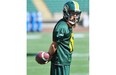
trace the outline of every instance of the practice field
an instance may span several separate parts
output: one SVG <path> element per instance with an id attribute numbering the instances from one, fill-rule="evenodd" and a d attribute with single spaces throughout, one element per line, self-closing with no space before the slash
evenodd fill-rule
<path id="1" fill-rule="evenodd" d="M 52 34 L 48 32 L 31 32 L 27 33 L 27 75 L 50 75 L 50 62 L 44 65 L 42 65 L 38 64 L 35 60 L 35 55 L 40 51 L 45 51 L 47 52 L 52 41 Z M 75 37 L 74 35 L 75 41 L 75 42 L 72 61 L 71 65 L 70 74 L 71 75 L 89 75 L 89 32 L 75 32 Z"/>

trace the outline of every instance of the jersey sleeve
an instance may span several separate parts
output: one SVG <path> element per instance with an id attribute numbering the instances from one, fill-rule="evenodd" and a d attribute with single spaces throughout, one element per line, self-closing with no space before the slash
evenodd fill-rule
<path id="1" fill-rule="evenodd" d="M 57 24 L 54 29 L 53 34 L 53 41 L 57 42 L 57 43 L 62 41 L 65 35 L 66 31 L 68 28 L 67 29 L 67 24 L 65 22 L 61 22 Z"/>
<path id="2" fill-rule="evenodd" d="M 53 34 L 53 41 L 57 42 L 57 43 L 62 41 L 65 33 L 65 29 L 63 28 L 58 27 L 60 28 L 56 29 L 55 30 Z"/>

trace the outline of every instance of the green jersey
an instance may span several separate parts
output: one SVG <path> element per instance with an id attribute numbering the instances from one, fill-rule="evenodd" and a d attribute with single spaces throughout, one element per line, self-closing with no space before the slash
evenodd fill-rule
<path id="1" fill-rule="evenodd" d="M 57 44 L 56 51 L 54 54 L 52 59 L 51 60 L 52 63 L 59 65 L 61 64 L 62 65 L 70 65 L 72 57 L 72 53 L 74 44 L 74 35 L 72 31 L 72 27 L 69 27 L 64 19 L 62 19 L 59 21 L 58 22 L 54 28 L 53 33 L 53 42 L 54 40 Z"/>

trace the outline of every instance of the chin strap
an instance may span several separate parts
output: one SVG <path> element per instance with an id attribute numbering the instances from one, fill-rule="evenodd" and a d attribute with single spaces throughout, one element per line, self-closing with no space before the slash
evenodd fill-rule
<path id="1" fill-rule="evenodd" d="M 71 24 L 74 25 L 75 23 L 71 21 L 67 21 Z"/>
<path id="2" fill-rule="evenodd" d="M 69 20 L 68 22 L 73 26 L 74 25 L 78 22 L 76 21 L 77 22 L 73 22 Z"/>

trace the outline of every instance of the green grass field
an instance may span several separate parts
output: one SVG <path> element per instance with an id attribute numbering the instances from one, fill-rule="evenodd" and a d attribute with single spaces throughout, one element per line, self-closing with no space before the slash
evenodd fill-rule
<path id="1" fill-rule="evenodd" d="M 48 49 L 52 41 L 52 35 L 51 33 L 39 32 L 31 32 L 27 33 L 27 75 L 50 75 L 50 62 L 44 65 L 42 65 L 38 64 L 35 60 L 35 54 L 36 54 L 40 51 L 48 51 Z M 71 75 L 89 75 L 89 34 L 88 32 L 78 33 L 80 32 L 76 33 L 75 34 L 75 42 L 72 61 L 71 65 L 70 74 Z"/>

